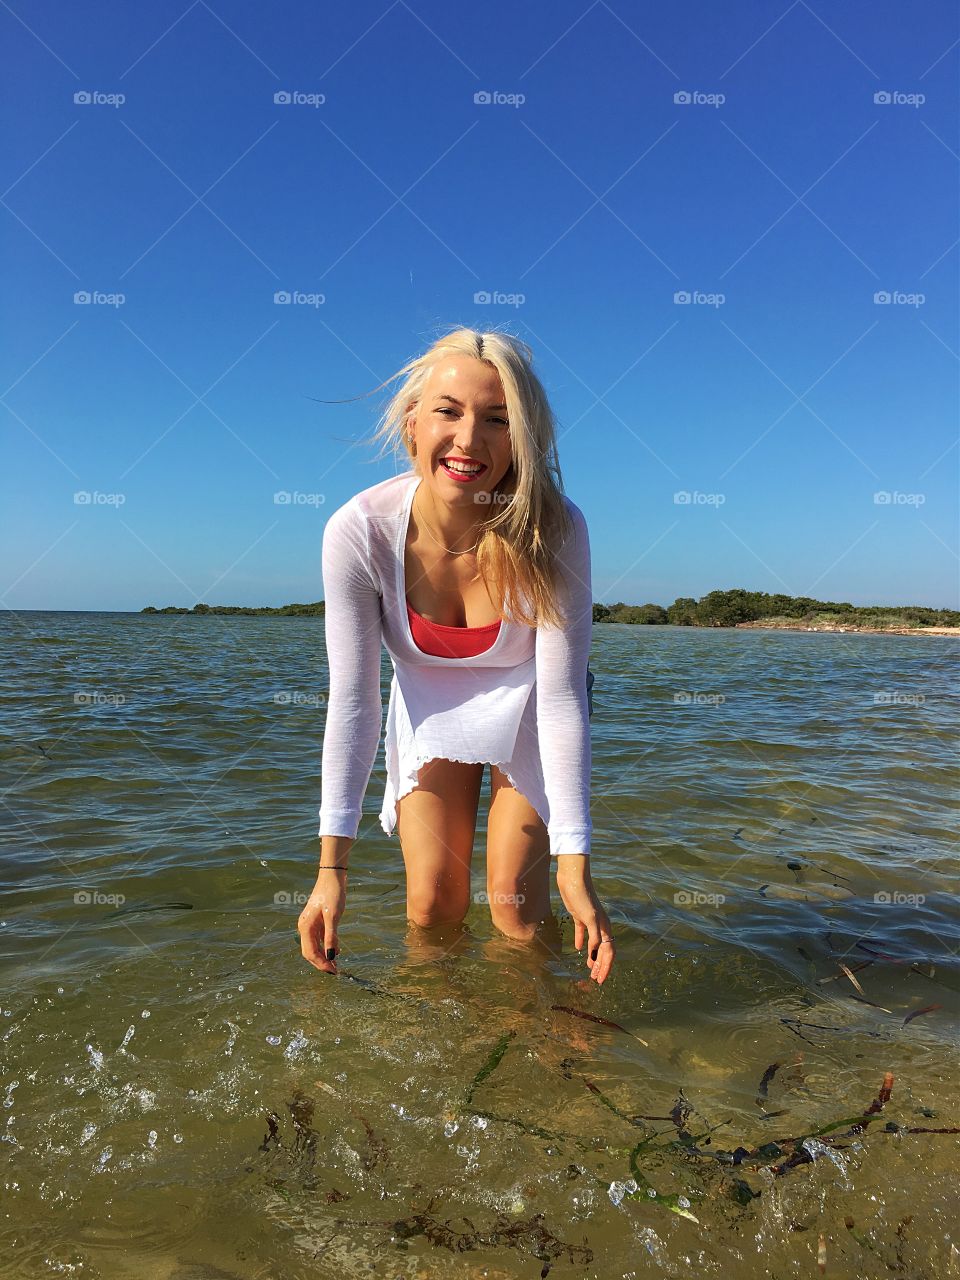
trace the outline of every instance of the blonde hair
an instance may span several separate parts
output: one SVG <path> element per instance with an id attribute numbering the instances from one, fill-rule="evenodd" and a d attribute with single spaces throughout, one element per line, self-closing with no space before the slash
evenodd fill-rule
<path id="1" fill-rule="evenodd" d="M 413 473 L 417 475 L 416 455 L 408 439 L 408 419 L 419 404 L 431 370 L 438 361 L 455 353 L 477 359 L 495 368 L 501 380 L 510 428 L 512 463 L 505 476 L 492 491 L 488 517 L 477 546 L 477 569 L 493 600 L 501 602 L 501 618 L 529 626 L 564 624 L 558 604 L 559 577 L 555 565 L 556 550 L 573 531 L 563 492 L 563 482 L 557 455 L 555 421 L 544 389 L 533 367 L 533 355 L 529 346 L 511 334 L 496 331 L 482 332 L 460 327 L 453 329 L 391 376 L 381 387 L 401 377 L 404 381 L 390 399 L 371 438 L 384 441 L 380 456 L 392 449 L 397 454 L 405 451 Z"/>

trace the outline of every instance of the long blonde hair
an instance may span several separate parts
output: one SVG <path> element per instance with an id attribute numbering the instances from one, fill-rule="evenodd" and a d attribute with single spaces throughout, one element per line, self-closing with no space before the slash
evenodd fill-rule
<path id="1" fill-rule="evenodd" d="M 441 337 L 424 353 L 408 362 L 381 386 L 403 377 L 403 382 L 389 401 L 370 440 L 383 440 L 382 453 L 404 451 L 417 474 L 416 456 L 408 440 L 408 418 L 420 402 L 431 368 L 447 355 L 460 354 L 480 360 L 495 368 L 501 380 L 510 428 L 513 461 L 505 476 L 490 494 L 489 515 L 477 546 L 477 569 L 493 601 L 501 601 L 501 618 L 529 626 L 562 625 L 563 617 L 558 606 L 559 577 L 555 565 L 555 551 L 572 531 L 572 522 L 565 505 L 561 472 L 557 455 L 555 421 L 544 389 L 533 368 L 533 351 L 517 337 L 500 331 L 481 332 L 457 327 Z"/>

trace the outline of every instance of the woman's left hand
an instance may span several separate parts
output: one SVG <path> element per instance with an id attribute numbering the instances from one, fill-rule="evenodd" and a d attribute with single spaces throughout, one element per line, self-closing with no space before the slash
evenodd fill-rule
<path id="1" fill-rule="evenodd" d="M 598 898 L 592 883 L 588 855 L 558 855 L 557 885 L 562 900 L 575 924 L 574 945 L 579 952 L 587 939 L 587 962 L 591 978 L 601 985 L 610 972 L 616 955 L 609 918 Z"/>

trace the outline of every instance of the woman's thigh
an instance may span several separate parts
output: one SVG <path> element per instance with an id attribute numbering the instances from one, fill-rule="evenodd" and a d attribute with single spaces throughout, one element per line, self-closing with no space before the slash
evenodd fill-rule
<path id="1" fill-rule="evenodd" d="M 491 764 L 491 801 L 488 822 L 487 847 L 487 889 L 493 922 L 504 932 L 517 937 L 530 937 L 539 924 L 551 918 L 549 836 L 542 819 L 527 799 L 516 790 L 497 766 Z"/>
<path id="2" fill-rule="evenodd" d="M 470 875 L 480 791 L 485 765 L 463 763 L 437 757 L 420 768 L 418 785 L 398 802 L 397 828 L 406 869 L 408 917 L 416 923 L 425 926 L 463 920 L 470 905 Z"/>

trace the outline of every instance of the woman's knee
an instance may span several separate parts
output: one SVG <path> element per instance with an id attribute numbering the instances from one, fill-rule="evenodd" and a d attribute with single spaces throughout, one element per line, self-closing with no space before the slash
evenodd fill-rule
<path id="1" fill-rule="evenodd" d="M 462 893 L 445 890 L 438 886 L 432 891 L 427 887 L 421 886 L 407 891 L 407 917 L 410 922 L 425 928 L 448 924 L 458 924 L 463 921 L 468 911 L 469 901 Z"/>
<path id="2" fill-rule="evenodd" d="M 531 895 L 527 883 L 508 876 L 498 878 L 488 886 L 487 893 L 492 921 L 496 928 L 512 937 L 525 939 L 532 937 L 540 926 L 549 918 L 551 911 L 548 891 L 545 895 L 539 890 Z"/>

